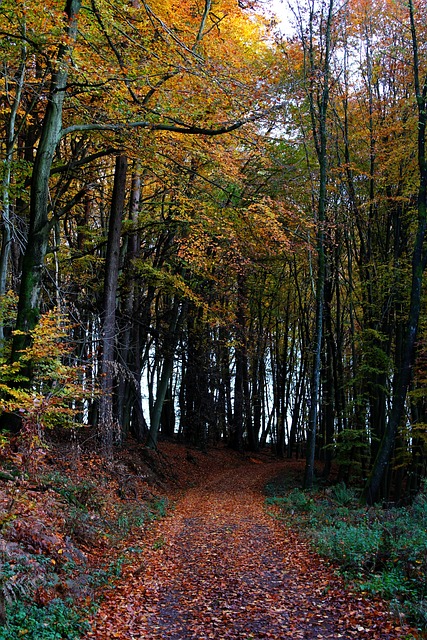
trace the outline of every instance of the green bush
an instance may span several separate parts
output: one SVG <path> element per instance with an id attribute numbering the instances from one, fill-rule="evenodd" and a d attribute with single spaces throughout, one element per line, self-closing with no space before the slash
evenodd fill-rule
<path id="1" fill-rule="evenodd" d="M 283 510 L 289 514 L 292 514 L 296 512 L 304 512 L 306 513 L 310 511 L 315 507 L 314 502 L 310 495 L 299 489 L 295 488 L 286 495 L 281 497 L 271 496 L 266 499 L 267 504 L 272 505 L 280 506 Z"/>
<path id="2" fill-rule="evenodd" d="M 367 568 L 375 566 L 377 556 L 381 541 L 381 531 L 378 527 L 372 528 L 365 526 L 349 524 L 345 522 L 339 522 L 334 526 L 326 526 L 317 531 L 313 532 L 313 538 L 314 544 L 319 553 L 340 564 L 344 569 L 359 573 Z"/>
<path id="3" fill-rule="evenodd" d="M 359 585 L 360 591 L 375 595 L 379 595 L 390 600 L 396 599 L 398 597 L 405 600 L 416 595 L 414 585 L 406 579 L 400 567 L 393 567 L 382 570 L 380 573 L 371 574 L 366 582 L 361 582 Z"/>
<path id="4" fill-rule="evenodd" d="M 426 483 L 422 492 L 417 495 L 412 506 L 412 511 L 414 518 L 426 527 L 427 525 L 427 483 Z"/>
<path id="5" fill-rule="evenodd" d="M 357 498 L 356 493 L 352 488 L 348 488 L 344 482 L 341 482 L 332 488 L 332 495 L 334 499 L 339 505 L 343 506 L 347 506 L 356 503 Z"/>
<path id="6" fill-rule="evenodd" d="M 399 615 L 403 613 L 410 621 L 421 629 L 427 630 L 427 585 L 425 577 L 427 573 L 427 490 L 421 491 L 411 507 L 390 509 L 372 508 L 362 508 L 356 503 L 357 494 L 342 483 L 321 492 L 305 493 L 298 488 L 276 497 L 267 497 L 267 504 L 272 504 L 279 508 L 281 518 L 290 526 L 297 526 L 308 538 L 316 551 L 337 564 L 342 574 L 352 581 L 353 587 L 367 593 L 384 597 L 390 600 L 392 607 Z"/>
<path id="7" fill-rule="evenodd" d="M 148 504 L 142 504 L 126 505 L 121 508 L 118 513 L 115 524 L 114 529 L 117 530 L 122 537 L 128 534 L 133 527 L 142 527 L 148 521 L 152 521 L 165 516 L 168 508 L 168 503 L 166 498 L 158 498 L 153 500 Z"/>
<path id="8" fill-rule="evenodd" d="M 408 599 L 404 602 L 404 610 L 407 614 L 410 619 L 416 621 L 420 629 L 421 629 L 425 632 L 427 629 L 427 598 L 420 599 L 416 597 L 412 597 L 414 598 Z"/>
<path id="9" fill-rule="evenodd" d="M 150 514 L 144 504 L 138 504 L 134 505 L 127 505 L 120 510 L 117 517 L 116 524 L 121 536 L 127 535 L 133 527 L 142 527 L 150 517 Z"/>
<path id="10" fill-rule="evenodd" d="M 66 516 L 64 525 L 65 531 L 74 541 L 86 544 L 96 544 L 100 536 L 104 533 L 107 526 L 97 515 L 88 513 L 87 511 L 75 506 L 71 506 Z"/>
<path id="11" fill-rule="evenodd" d="M 20 637 L 24 637 L 28 640 L 76 640 L 84 635 L 90 628 L 89 624 L 81 618 L 80 614 L 75 611 L 69 603 L 59 599 L 55 599 L 43 607 L 35 605 L 26 605 L 19 601 L 15 601 L 9 604 L 6 609 L 7 620 L 5 626 L 0 626 L 0 640 L 15 640 Z"/>
<path id="12" fill-rule="evenodd" d="M 169 506 L 168 498 L 162 497 L 161 498 L 157 498 L 152 501 L 149 506 L 149 514 L 150 520 L 153 520 L 159 518 L 165 517 Z"/>
<path id="13" fill-rule="evenodd" d="M 69 504 L 84 510 L 90 509 L 99 511 L 102 510 L 105 501 L 98 488 L 96 483 L 86 480 L 76 483 L 72 481 L 67 477 L 59 474 L 51 475 L 51 482 L 54 486 L 54 490 L 64 498 Z"/>

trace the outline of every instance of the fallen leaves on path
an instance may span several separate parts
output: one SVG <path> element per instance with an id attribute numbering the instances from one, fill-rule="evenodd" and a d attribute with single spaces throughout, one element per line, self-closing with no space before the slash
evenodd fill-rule
<path id="1" fill-rule="evenodd" d="M 256 640 L 263 638 L 286 639 L 361 639 L 396 640 L 405 638 L 407 631 L 396 624 L 384 603 L 349 593 L 327 564 L 314 554 L 295 532 L 285 529 L 265 512 L 262 486 L 283 468 L 283 463 L 262 463 L 249 459 L 239 465 L 205 481 L 187 491 L 177 504 L 170 516 L 157 523 L 143 552 L 125 570 L 122 580 L 104 593 L 103 603 L 92 623 L 92 630 L 86 639 L 183 640 L 187 639 Z"/>

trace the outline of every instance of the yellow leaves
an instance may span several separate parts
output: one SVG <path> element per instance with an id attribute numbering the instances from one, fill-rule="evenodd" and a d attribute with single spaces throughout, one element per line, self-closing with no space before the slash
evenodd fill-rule
<path id="1" fill-rule="evenodd" d="M 58 59 L 59 46 L 73 43 L 72 60 L 69 71 L 69 87 L 64 108 L 64 126 L 86 123 L 114 123 L 146 119 L 146 108 L 155 109 L 150 115 L 156 122 L 163 117 L 168 124 L 176 119 L 202 126 L 216 126 L 238 118 L 250 108 L 249 101 L 255 96 L 263 58 L 262 45 L 264 25 L 254 14 L 247 15 L 235 1 L 223 0 L 213 3 L 207 16 L 204 2 L 197 3 L 192 0 L 181 2 L 153 0 L 147 3 L 113 2 L 97 0 L 94 11 L 81 10 L 78 19 L 78 36 L 76 42 L 70 41 L 64 26 L 64 4 L 58 0 L 41 5 L 32 1 L 27 3 L 4 0 L 1 12 L 11 13 L 11 29 L 19 43 L 22 24 L 17 17 L 25 14 L 25 23 L 29 36 L 29 57 L 35 57 L 28 65 L 28 82 L 33 77 L 35 68 L 41 78 L 46 70 L 46 82 Z M 41 98 L 34 106 L 34 113 L 45 109 L 45 101 Z M 13 46 L 8 52 L 15 57 L 17 48 Z"/>
<path id="2" fill-rule="evenodd" d="M 17 305 L 18 299 L 16 293 L 12 291 L 8 291 L 6 294 L 0 297 L 0 321 L 5 324 L 13 323 L 16 317 Z"/>
<path id="3" fill-rule="evenodd" d="M 279 218 L 279 206 L 270 199 L 266 198 L 263 201 L 250 205 L 247 210 L 247 217 L 250 218 L 250 224 L 254 226 L 257 230 L 258 236 L 257 240 L 262 252 L 266 251 L 282 252 L 290 249 L 290 235 Z"/>
<path id="4" fill-rule="evenodd" d="M 16 411 L 23 413 L 27 411 L 29 407 L 33 408 L 33 397 L 31 393 L 21 389 L 17 389 L 4 383 L 0 383 L 0 392 L 4 393 L 7 399 L 2 399 L 0 402 L 0 409 L 3 411 L 12 412 Z M 2 367 L 1 378 L 4 374 L 5 367 Z"/>
<path id="5" fill-rule="evenodd" d="M 19 361 L 0 366 L 0 407 L 2 411 L 18 412 L 25 420 L 43 427 L 50 427 L 57 423 L 70 424 L 77 411 L 76 403 L 92 397 L 95 392 L 82 367 L 66 365 L 62 359 L 71 352 L 72 347 L 67 338 L 72 326 L 61 313 L 54 309 L 41 317 L 39 324 L 30 334 L 33 343 L 22 352 Z M 31 386 L 27 376 L 26 370 L 31 370 Z"/>
<path id="6" fill-rule="evenodd" d="M 206 304 L 201 297 L 193 290 L 191 286 L 187 284 L 184 278 L 179 273 L 171 273 L 165 270 L 156 268 L 146 262 L 142 261 L 136 265 L 140 276 L 143 276 L 150 284 L 155 284 L 158 289 L 163 292 L 170 295 L 176 295 L 190 301 L 198 307 L 206 308 Z"/>

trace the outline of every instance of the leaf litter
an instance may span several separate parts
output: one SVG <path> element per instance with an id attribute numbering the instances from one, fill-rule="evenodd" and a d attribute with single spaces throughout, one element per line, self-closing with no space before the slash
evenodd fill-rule
<path id="1" fill-rule="evenodd" d="M 400 640 L 410 636 L 411 629 L 395 621 L 386 602 L 349 592 L 328 563 L 314 553 L 296 531 L 286 528 L 265 511 L 263 488 L 268 481 L 283 471 L 284 462 L 246 458 L 222 470 L 206 461 L 205 469 L 200 464 L 188 478 L 195 484 L 180 495 L 173 510 L 144 534 L 144 539 L 127 540 L 127 544 L 143 544 L 144 550 L 124 569 L 122 578 L 103 592 L 102 604 L 91 622 L 93 630 L 86 635 L 87 640 L 113 638 L 125 640 L 247 640 L 291 638 L 295 640 L 338 639 Z"/>

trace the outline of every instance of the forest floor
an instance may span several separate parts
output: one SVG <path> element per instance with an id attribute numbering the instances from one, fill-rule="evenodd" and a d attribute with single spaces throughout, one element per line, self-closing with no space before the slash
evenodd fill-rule
<path id="1" fill-rule="evenodd" d="M 121 577 L 112 584 L 102 587 L 102 602 L 91 620 L 91 630 L 84 639 L 191 640 L 255 640 L 263 638 L 286 639 L 379 639 L 400 640 L 412 637 L 409 627 L 393 618 L 386 603 L 348 590 L 332 566 L 317 556 L 296 531 L 284 526 L 266 510 L 264 489 L 267 482 L 284 475 L 294 478 L 301 473 L 301 463 L 277 461 L 265 455 L 243 457 L 226 450 L 214 450 L 207 453 L 188 451 L 176 445 L 166 444 L 161 446 L 162 465 L 170 469 L 173 482 L 166 488 L 173 505 L 167 516 L 154 522 L 145 531 L 134 531 L 126 540 L 126 549 L 136 549 L 122 569 Z"/>

